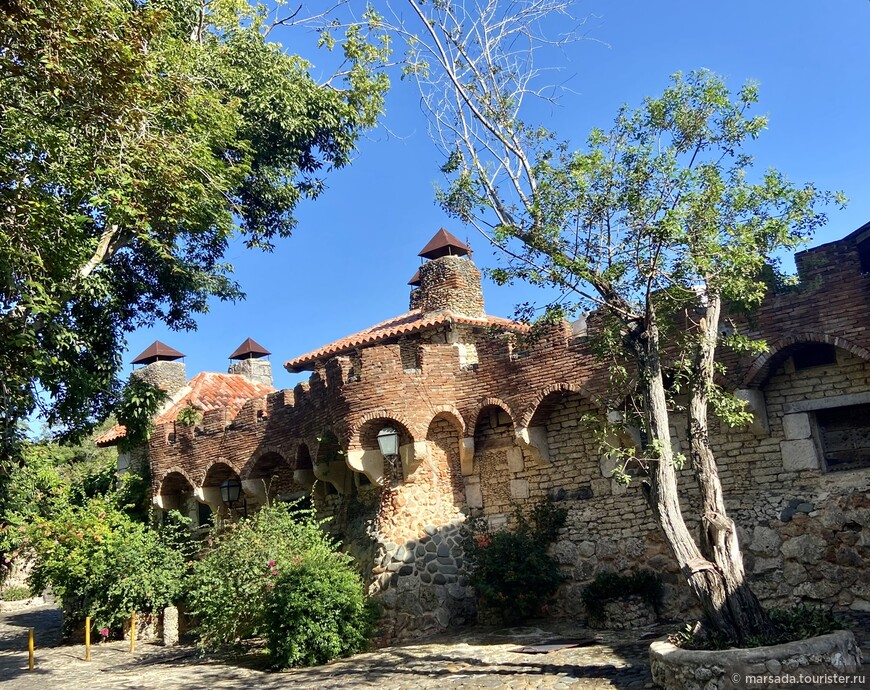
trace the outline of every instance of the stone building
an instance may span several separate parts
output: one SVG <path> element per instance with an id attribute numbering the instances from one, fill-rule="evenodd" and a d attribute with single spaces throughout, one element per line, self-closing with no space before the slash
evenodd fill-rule
<path id="1" fill-rule="evenodd" d="M 278 392 L 264 379 L 263 348 L 254 344 L 230 374 L 200 374 L 174 393 L 171 406 L 160 414 L 148 451 L 156 506 L 184 508 L 196 521 L 222 509 L 218 487 L 228 478 L 240 479 L 249 504 L 308 495 L 321 513 L 328 514 L 385 607 L 390 635 L 405 637 L 462 624 L 475 616 L 474 594 L 467 585 L 460 528 L 468 515 L 485 515 L 494 529 L 506 524 L 514 505 L 530 505 L 548 496 L 568 509 L 568 521 L 552 551 L 566 577 L 551 611 L 556 615 L 582 616 L 579 590 L 601 570 L 626 571 L 643 566 L 663 573 L 667 607 L 674 611 L 688 604 L 677 570 L 637 486 L 624 487 L 611 478 L 612 464 L 582 417 L 609 413 L 595 403 L 608 378 L 593 356 L 584 322 L 559 324 L 520 348 L 523 325 L 485 314 L 479 274 L 464 244 L 442 229 L 420 254 L 426 260 L 413 280 L 409 312 L 285 362 L 288 371 L 311 371 L 309 382 Z M 726 497 L 738 526 L 753 587 L 766 604 L 819 602 L 842 609 L 870 611 L 870 228 L 869 223 L 847 237 L 797 254 L 800 287 L 769 296 L 756 313 L 736 326 L 744 334 L 767 340 L 769 351 L 751 361 L 723 353 L 728 366 L 726 385 L 749 403 L 755 422 L 743 429 L 711 427 Z M 387 426 L 400 432 L 400 466 L 386 472 L 376 435 Z M 697 494 L 688 469 L 680 477 L 687 515 Z M 201 420 L 180 424 L 179 412 L 191 404 L 202 410 Z M 674 418 L 676 440 L 688 452 L 680 418 Z M 183 364 L 155 360 L 137 371 L 144 376 L 148 367 Z M 103 442 L 109 443 L 124 431 L 113 430 Z"/>

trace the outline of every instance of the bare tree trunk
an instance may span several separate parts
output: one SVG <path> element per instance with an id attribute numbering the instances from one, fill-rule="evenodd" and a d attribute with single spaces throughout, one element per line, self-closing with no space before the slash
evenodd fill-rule
<path id="1" fill-rule="evenodd" d="M 701 498 L 701 528 L 700 533 L 701 549 L 705 557 L 715 563 L 724 581 L 726 614 L 741 635 L 737 639 L 769 630 L 771 621 L 746 582 L 743 562 L 735 523 L 727 516 L 718 469 L 710 444 L 708 422 L 708 402 L 714 379 L 714 360 L 721 306 L 721 297 L 709 294 L 704 316 L 700 324 L 700 338 L 693 363 L 691 398 L 689 407 L 688 430 L 693 468 Z"/>
<path id="2" fill-rule="evenodd" d="M 742 616 L 736 618 L 732 613 L 723 573 L 716 564 L 704 556 L 687 527 L 680 508 L 677 479 L 671 443 L 668 412 L 661 368 L 658 331 L 652 323 L 643 332 L 631 336 L 629 341 L 638 363 L 648 436 L 655 448 L 657 457 L 650 460 L 649 485 L 646 497 L 656 520 L 691 590 L 702 606 L 707 621 L 714 629 L 731 639 L 741 641 L 745 632 L 739 627 Z"/>

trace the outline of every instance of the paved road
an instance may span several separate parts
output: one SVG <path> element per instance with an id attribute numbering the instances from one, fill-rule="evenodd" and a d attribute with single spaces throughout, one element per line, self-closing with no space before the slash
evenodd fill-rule
<path id="1" fill-rule="evenodd" d="M 637 641 L 637 634 L 593 633 L 561 624 L 505 629 L 473 628 L 464 632 L 419 643 L 397 646 L 359 655 L 320 667 L 273 673 L 255 668 L 249 663 L 200 658 L 193 647 L 166 648 L 155 644 L 138 644 L 135 654 L 129 654 L 129 643 L 117 642 L 94 645 L 91 662 L 83 662 L 84 650 L 82 645 L 50 646 L 59 644 L 59 612 L 49 605 L 27 611 L 0 615 L 0 687 L 5 690 L 176 689 L 240 690 L 253 687 L 268 689 L 290 687 L 295 690 L 388 687 L 392 690 L 498 688 L 560 690 L 564 688 L 607 688 L 636 689 L 652 687 L 646 660 L 647 641 Z M 516 652 L 525 646 L 554 641 L 581 642 L 584 646 L 533 654 Z M 36 671 L 27 671 L 26 628 L 37 628 Z"/>

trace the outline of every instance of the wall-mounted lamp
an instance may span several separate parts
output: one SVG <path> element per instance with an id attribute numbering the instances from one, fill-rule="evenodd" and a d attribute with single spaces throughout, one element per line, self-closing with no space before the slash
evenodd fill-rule
<path id="1" fill-rule="evenodd" d="M 401 469 L 399 451 L 399 434 L 397 430 L 391 427 L 385 427 L 378 433 L 377 440 L 380 451 L 390 469 L 390 474 L 391 486 L 396 486 L 401 478 Z"/>

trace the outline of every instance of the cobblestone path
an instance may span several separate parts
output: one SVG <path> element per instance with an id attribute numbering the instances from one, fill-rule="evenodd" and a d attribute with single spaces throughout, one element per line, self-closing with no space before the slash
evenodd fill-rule
<path id="1" fill-rule="evenodd" d="M 505 629 L 472 628 L 462 633 L 361 654 L 319 667 L 274 673 L 230 661 L 199 657 L 194 647 L 183 646 L 168 648 L 155 644 L 137 644 L 136 652 L 130 655 L 128 642 L 111 642 L 92 646 L 92 662 L 84 662 L 84 645 L 51 646 L 59 643 L 60 613 L 50 605 L 24 611 L 0 615 L 0 686 L 3 690 L 178 689 L 212 688 L 216 690 L 240 690 L 253 687 L 269 689 L 291 687 L 295 690 L 388 687 L 392 690 L 433 689 L 510 688 L 514 689 L 611 688 L 632 689 L 651 688 L 646 653 L 648 641 L 638 640 L 638 633 L 596 633 L 562 624 Z M 580 643 L 584 646 L 534 654 L 517 653 L 518 648 L 546 642 Z M 36 627 L 36 671 L 27 671 L 27 627 Z M 651 636 L 661 631 L 648 631 Z"/>
<path id="2" fill-rule="evenodd" d="M 116 642 L 93 645 L 91 662 L 83 661 L 84 645 L 59 645 L 60 613 L 53 606 L 44 606 L 14 613 L 0 614 L 0 690 L 159 690 L 228 690 L 288 688 L 295 690 L 336 690 L 342 688 L 389 688 L 393 690 L 466 690 L 481 688 L 540 689 L 552 690 L 617 688 L 624 690 L 652 688 L 647 657 L 648 640 L 667 631 L 661 626 L 641 631 L 592 631 L 558 622 L 499 630 L 479 627 L 421 642 L 391 647 L 354 656 L 319 667 L 274 673 L 255 667 L 250 657 L 239 661 L 200 657 L 190 645 L 168 648 L 155 644 L 138 644 L 134 654 L 129 654 L 129 642 Z M 27 671 L 27 627 L 37 629 L 36 671 Z M 535 654 L 518 653 L 517 649 L 547 642 L 555 647 L 570 642 L 582 645 Z M 870 653 L 867 620 L 855 620 L 866 658 Z"/>

